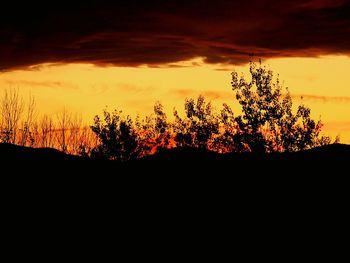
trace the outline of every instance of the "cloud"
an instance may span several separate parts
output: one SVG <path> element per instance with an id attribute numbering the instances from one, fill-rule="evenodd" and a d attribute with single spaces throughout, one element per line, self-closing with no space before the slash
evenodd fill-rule
<path id="1" fill-rule="evenodd" d="M 148 94 L 153 93 L 153 88 L 149 86 L 143 87 L 145 86 L 140 86 L 127 83 L 118 83 L 117 86 L 118 90 L 122 91 L 123 92 L 139 94 L 140 93 L 146 93 Z"/>
<path id="2" fill-rule="evenodd" d="M 200 95 L 203 95 L 206 99 L 211 100 L 232 100 L 234 97 L 234 93 L 232 92 L 217 91 L 213 90 L 207 91 L 200 91 L 193 89 L 176 89 L 169 92 L 170 94 L 175 96 L 180 99 L 193 98 L 195 98 Z"/>
<path id="3" fill-rule="evenodd" d="M 168 92 L 173 95 L 180 99 L 190 98 L 194 98 L 201 94 L 206 98 L 210 100 L 226 100 L 226 102 L 235 100 L 235 93 L 228 91 L 217 91 L 213 90 L 205 91 L 201 91 L 194 89 L 176 89 Z M 291 96 L 293 100 L 302 101 L 310 101 L 324 103 L 335 103 L 350 104 L 350 97 L 346 96 L 325 96 L 306 94 L 295 94 Z"/>
<path id="4" fill-rule="evenodd" d="M 325 130 L 332 131 L 337 131 L 343 133 L 349 133 L 350 131 L 350 121 L 332 121 L 328 122 L 325 122 L 324 125 Z"/>
<path id="5" fill-rule="evenodd" d="M 292 98 L 300 101 L 301 100 L 311 101 L 325 103 L 340 103 L 349 104 L 350 102 L 350 97 L 346 96 L 324 96 L 314 95 L 304 94 L 300 94 L 298 95 L 293 95 Z"/>
<path id="6" fill-rule="evenodd" d="M 187 1 L 183 0 L 106 1 L 53 1 L 47 3 L 31 1 L 27 3 L 2 3 L 2 14 L 0 18 L 0 70 L 8 70 L 36 65 L 43 63 L 91 63 L 102 66 L 114 65 L 121 66 L 138 66 L 142 65 L 157 66 L 202 57 L 208 63 L 218 63 L 239 64 L 246 63 L 250 54 L 265 58 L 302 56 L 303 57 L 315 57 L 328 54 L 350 54 L 350 2 L 345 0 L 296 0 L 292 1 L 256 0 L 247 1 L 211 0 L 199 0 Z"/>
<path id="7" fill-rule="evenodd" d="M 36 88 L 45 88 L 60 89 L 77 90 L 78 86 L 74 84 L 66 82 L 58 81 L 41 81 L 23 80 L 5 80 L 3 81 L 6 85 L 22 87 L 28 86 Z"/>

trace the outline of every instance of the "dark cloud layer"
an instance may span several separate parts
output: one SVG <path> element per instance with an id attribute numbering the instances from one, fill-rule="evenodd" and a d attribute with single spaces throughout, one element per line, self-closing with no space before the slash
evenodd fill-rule
<path id="1" fill-rule="evenodd" d="M 48 1 L 44 2 L 26 1 L 29 3 L 2 4 L 0 11 L 0 70 L 6 70 L 49 62 L 54 63 L 85 62 L 106 65 L 136 66 L 146 64 L 155 66 L 189 59 L 200 56 L 210 63 L 228 63 L 235 64 L 247 62 L 251 53 L 264 58 L 298 56 L 317 56 L 327 54 L 350 54 L 350 0 L 287 0 L 283 1 L 267 0 L 231 1 L 219 0 L 206 0 L 185 1 L 181 0 L 109 1 L 99 1 Z"/>

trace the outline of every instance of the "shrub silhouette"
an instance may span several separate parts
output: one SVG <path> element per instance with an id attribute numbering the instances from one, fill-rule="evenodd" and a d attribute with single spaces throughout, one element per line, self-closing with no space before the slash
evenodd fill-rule
<path id="1" fill-rule="evenodd" d="M 99 158 L 104 158 L 114 160 L 123 161 L 127 161 L 136 158 L 138 155 L 138 139 L 133 122 L 129 116 L 124 119 L 121 115 L 122 112 L 114 111 L 110 113 L 105 110 L 103 114 L 104 116 L 102 121 L 99 116 L 95 116 L 94 120 L 94 124 L 91 128 L 98 138 L 100 143 L 92 152 L 92 157 Z"/>
<path id="2" fill-rule="evenodd" d="M 319 139 L 319 135 L 322 127 L 321 121 L 316 122 L 309 117 L 311 112 L 309 108 L 303 105 L 298 106 L 296 113 L 293 113 L 293 104 L 288 89 L 285 89 L 286 94 L 281 93 L 283 90 L 279 80 L 273 81 L 273 72 L 267 69 L 260 64 L 250 62 L 250 68 L 251 80 L 247 81 L 243 76 L 239 78 L 237 72 L 232 72 L 232 88 L 236 93 L 236 98 L 242 109 L 242 115 L 237 116 L 235 119 L 239 128 L 234 136 L 233 140 L 237 147 L 242 150 L 247 147 L 253 152 L 296 151 L 308 149 L 318 145 L 320 141 L 327 142 L 326 138 Z"/>

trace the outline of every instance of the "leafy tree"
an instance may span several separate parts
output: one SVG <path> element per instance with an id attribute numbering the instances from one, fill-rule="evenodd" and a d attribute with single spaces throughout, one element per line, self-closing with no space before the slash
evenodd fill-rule
<path id="1" fill-rule="evenodd" d="M 135 126 L 138 137 L 138 151 L 141 157 L 142 156 L 148 155 L 152 153 L 152 150 L 155 144 L 154 139 L 154 118 L 151 116 L 147 116 L 143 119 L 141 119 L 139 115 L 136 117 Z"/>
<path id="2" fill-rule="evenodd" d="M 98 138 L 100 143 L 92 152 L 92 156 L 99 158 L 105 158 L 113 160 L 123 161 L 127 161 L 138 157 L 138 138 L 133 122 L 129 116 L 125 118 L 121 117 L 122 112 L 114 111 L 111 113 L 105 110 L 103 121 L 98 115 L 94 119 L 94 124 L 91 128 Z"/>
<path id="3" fill-rule="evenodd" d="M 250 63 L 250 70 L 251 79 L 247 80 L 244 76 L 239 77 L 236 71 L 232 73 L 232 88 L 236 95 L 236 99 L 241 108 L 241 114 L 235 115 L 230 105 L 224 104 L 219 114 L 216 113 L 211 103 L 206 101 L 202 95 L 195 99 L 191 98 L 185 100 L 185 115 L 183 119 L 175 109 L 174 112 L 175 122 L 169 123 L 162 104 L 158 102 L 154 105 L 154 114 L 143 119 L 137 116 L 135 124 L 128 115 L 125 119 L 117 110 L 111 113 L 104 111 L 103 121 L 96 115 L 92 130 L 98 137 L 99 145 L 93 149 L 91 155 L 95 157 L 124 161 L 151 154 L 175 147 L 192 147 L 213 150 L 221 153 L 234 152 L 290 152 L 309 149 L 316 146 L 329 144 L 331 141 L 329 137 L 320 136 L 322 125 L 321 121 L 316 122 L 311 117 L 311 110 L 302 104 L 294 108 L 288 89 L 284 89 L 280 83 L 279 78 L 274 79 L 273 72 L 262 66 L 261 64 Z"/>
<path id="4" fill-rule="evenodd" d="M 171 143 L 170 141 L 171 139 L 170 125 L 168 123 L 166 114 L 164 111 L 163 105 L 161 103 L 157 102 L 154 106 L 155 120 L 154 133 L 155 137 L 156 149 L 157 151 L 161 151 L 169 148 Z"/>
<path id="5" fill-rule="evenodd" d="M 234 137 L 234 141 L 239 149 L 243 149 L 247 147 L 254 152 L 292 151 L 296 151 L 308 149 L 318 145 L 320 140 L 319 136 L 322 126 L 320 121 L 316 122 L 309 117 L 311 112 L 309 108 L 303 105 L 298 106 L 296 113 L 293 112 L 293 105 L 291 97 L 287 88 L 285 96 L 282 92 L 283 90 L 278 78 L 274 81 L 272 71 L 267 69 L 260 64 L 258 66 L 251 61 L 250 68 L 251 80 L 247 81 L 243 76 L 239 78 L 237 72 L 232 72 L 232 87 L 236 94 L 236 98 L 242 109 L 242 114 L 235 118 L 239 128 Z"/>
<path id="6" fill-rule="evenodd" d="M 219 122 L 218 118 L 215 114 L 211 103 L 207 103 L 202 95 L 197 98 L 197 102 L 193 99 L 185 99 L 185 108 L 186 118 L 184 119 L 181 118 L 176 110 L 174 110 L 175 121 L 174 126 L 175 136 L 175 140 L 178 146 L 185 146 L 203 148 L 210 149 L 210 142 L 214 135 L 219 134 Z"/>
<path id="7" fill-rule="evenodd" d="M 220 126 L 219 131 L 219 135 L 215 136 L 213 140 L 212 150 L 222 153 L 227 153 L 232 152 L 243 151 L 243 149 L 238 149 L 235 139 L 236 139 L 236 134 L 239 128 L 236 121 L 234 113 L 232 109 L 228 104 L 224 103 L 220 113 L 219 120 L 219 124 Z"/>
<path id="8" fill-rule="evenodd" d="M 138 139 L 139 144 L 138 147 L 141 155 L 147 155 L 162 151 L 171 148 L 175 146 L 172 142 L 172 137 L 171 126 L 167 120 L 166 114 L 161 103 L 157 102 L 154 106 L 154 114 L 147 116 L 143 119 L 137 116 L 135 124 L 139 140 Z"/>

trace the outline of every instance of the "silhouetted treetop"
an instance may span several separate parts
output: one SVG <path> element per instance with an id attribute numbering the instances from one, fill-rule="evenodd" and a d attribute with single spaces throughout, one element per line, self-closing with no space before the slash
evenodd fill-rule
<path id="1" fill-rule="evenodd" d="M 287 88 L 283 89 L 278 77 L 274 80 L 272 71 L 261 65 L 261 62 L 258 64 L 250 62 L 250 71 L 251 79 L 247 80 L 244 76 L 239 77 L 236 71 L 232 73 L 232 88 L 236 93 L 236 99 L 240 105 L 243 113 L 235 118 L 239 128 L 235 141 L 242 149 L 247 146 L 253 152 L 296 151 L 308 149 L 317 146 L 323 139 L 319 137 L 322 125 L 320 121 L 316 122 L 310 118 L 311 110 L 302 104 L 298 106 L 296 112 L 293 112 L 293 105 L 291 97 Z"/>
<path id="2" fill-rule="evenodd" d="M 251 62 L 249 76 L 239 76 L 236 71 L 232 72 L 232 89 L 235 94 L 235 99 L 230 103 L 225 103 L 217 110 L 201 95 L 196 98 L 186 98 L 184 102 L 184 112 L 183 117 L 175 108 L 170 120 L 160 102 L 155 103 L 152 114 L 142 118 L 138 115 L 135 120 L 129 116 L 124 116 L 121 111 L 104 111 L 102 116 L 96 116 L 90 131 L 91 137 L 85 132 L 80 132 L 81 122 L 65 111 L 58 116 L 58 128 L 54 128 L 52 120 L 46 117 L 40 125 L 42 133 L 42 139 L 40 145 L 51 147 L 54 140 L 60 150 L 79 152 L 84 156 L 121 161 L 128 161 L 176 147 L 189 147 L 215 151 L 219 153 L 244 152 L 266 153 L 271 152 L 291 152 L 309 149 L 314 147 L 331 143 L 331 139 L 320 135 L 322 123 L 311 118 L 311 109 L 304 105 L 294 105 L 288 89 L 283 87 L 278 77 L 274 76 L 273 72 L 260 63 Z M 5 142 L 11 142 L 23 144 L 34 143 L 39 137 L 39 126 L 34 124 L 34 103 L 30 104 L 26 114 L 27 118 L 20 124 L 23 109 L 23 105 L 17 93 L 5 93 L 0 102 L 1 119 L 0 126 L 0 141 Z M 240 106 L 240 111 L 234 112 L 232 108 L 236 105 Z"/>
<path id="3" fill-rule="evenodd" d="M 232 75 L 232 89 L 235 93 L 235 102 L 241 107 L 241 111 L 235 114 L 229 104 L 224 103 L 219 112 L 201 95 L 196 99 L 187 98 L 184 103 L 185 116 L 181 116 L 174 108 L 174 121 L 169 121 L 161 103 L 157 102 L 154 106 L 154 113 L 142 119 L 138 116 L 134 122 L 129 116 L 123 117 L 121 112 L 115 111 L 111 113 L 104 111 L 103 118 L 96 116 L 94 120 L 94 124 L 91 128 L 98 138 L 100 144 L 92 150 L 92 156 L 122 161 L 126 161 L 176 147 L 188 147 L 206 149 L 221 153 L 236 152 L 254 152 L 258 153 L 275 152 L 291 152 L 309 149 L 316 146 L 328 144 L 331 142 L 330 138 L 320 136 L 322 125 L 320 121 L 316 121 L 311 118 L 311 110 L 304 105 L 294 106 L 288 89 L 282 86 L 278 76 L 274 77 L 273 72 L 260 64 L 250 62 L 250 77 L 240 76 L 234 71 Z"/>
<path id="4" fill-rule="evenodd" d="M 133 121 L 129 116 L 125 118 L 121 116 L 122 112 L 116 110 L 111 113 L 105 110 L 103 114 L 104 116 L 102 120 L 98 115 L 94 119 L 94 124 L 91 128 L 98 138 L 100 143 L 92 152 L 93 157 L 104 158 L 121 161 L 127 161 L 138 157 L 138 151 L 137 153 L 138 145 L 138 139 Z"/>
<path id="5" fill-rule="evenodd" d="M 210 141 L 214 135 L 219 134 L 219 117 L 215 114 L 211 102 L 207 103 L 201 94 L 196 101 L 193 99 L 185 99 L 185 112 L 186 116 L 185 118 L 181 118 L 176 110 L 174 110 L 175 121 L 173 126 L 175 134 L 175 140 L 179 146 L 184 147 L 184 146 L 204 148 L 209 148 Z"/>

